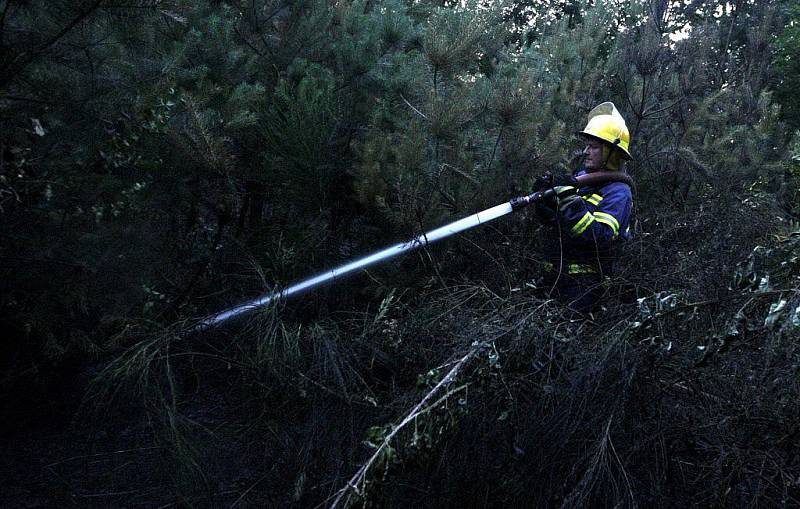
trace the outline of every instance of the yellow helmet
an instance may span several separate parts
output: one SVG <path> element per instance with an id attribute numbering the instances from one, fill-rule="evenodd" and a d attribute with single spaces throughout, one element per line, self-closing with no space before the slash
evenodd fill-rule
<path id="1" fill-rule="evenodd" d="M 584 129 L 577 134 L 587 137 L 598 139 L 619 148 L 627 159 L 632 159 L 629 149 L 630 137 L 625 121 L 612 102 L 604 102 L 591 110 L 588 116 L 588 123 Z"/>

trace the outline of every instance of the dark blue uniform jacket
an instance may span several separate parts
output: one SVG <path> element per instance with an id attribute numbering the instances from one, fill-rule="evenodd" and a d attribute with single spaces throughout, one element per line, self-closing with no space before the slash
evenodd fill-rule
<path id="1" fill-rule="evenodd" d="M 614 258 L 613 247 L 617 240 L 626 240 L 632 237 L 631 225 L 633 212 L 632 192 L 628 185 L 620 182 L 613 182 L 600 187 L 587 187 L 579 189 L 577 194 L 568 195 L 558 200 L 555 218 L 558 232 L 550 242 L 546 252 L 547 256 L 556 267 L 570 268 L 569 273 L 594 272 L 607 275 L 611 273 Z M 587 173 L 584 168 L 574 175 L 579 176 Z"/>

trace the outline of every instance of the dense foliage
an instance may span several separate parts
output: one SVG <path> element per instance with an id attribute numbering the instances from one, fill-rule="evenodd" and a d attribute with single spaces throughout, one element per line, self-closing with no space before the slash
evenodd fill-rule
<path id="1" fill-rule="evenodd" d="M 8 430 L 7 503 L 37 502 L 43 505 L 341 506 L 721 506 L 800 504 L 798 333 L 800 329 L 800 109 L 797 96 L 800 10 L 789 1 L 487 1 L 166 0 L 0 1 L 0 323 L 5 331 L 1 354 L 0 403 Z M 592 107 L 609 99 L 619 107 L 631 128 L 637 228 L 601 310 L 592 322 L 573 320 L 540 284 L 540 227 L 535 218 L 519 214 L 212 332 L 187 335 L 187 322 L 525 192 L 541 172 L 575 170 L 576 131 Z"/>

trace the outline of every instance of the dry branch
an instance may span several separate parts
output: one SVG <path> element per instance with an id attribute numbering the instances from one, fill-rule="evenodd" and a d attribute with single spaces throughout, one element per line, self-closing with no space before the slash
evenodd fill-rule
<path id="1" fill-rule="evenodd" d="M 344 500 L 345 504 L 350 498 L 351 490 L 360 495 L 359 485 L 363 483 L 369 470 L 389 445 L 394 436 L 408 424 L 434 406 L 426 406 L 427 402 L 441 390 L 453 382 L 461 369 L 466 364 L 489 344 L 485 342 L 475 343 L 472 347 L 438 383 L 432 390 L 427 393 L 396 427 L 385 437 L 383 441 L 376 449 L 372 456 L 361 467 L 345 486 L 340 489 L 330 508 L 335 509 Z"/>

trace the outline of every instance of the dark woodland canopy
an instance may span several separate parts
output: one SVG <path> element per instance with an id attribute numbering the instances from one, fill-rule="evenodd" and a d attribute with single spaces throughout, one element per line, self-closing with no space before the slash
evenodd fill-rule
<path id="1" fill-rule="evenodd" d="M 4 420 L 1 506 L 384 507 L 586 507 L 789 506 L 800 505 L 800 7 L 792 0 L 329 1 L 324 0 L 0 0 L 0 345 L 0 407 Z M 575 135 L 594 105 L 612 100 L 628 122 L 633 158 L 625 167 L 635 182 L 635 237 L 621 249 L 620 266 L 593 321 L 576 320 L 541 286 L 542 227 L 532 213 L 512 215 L 211 331 L 187 335 L 186 329 L 199 318 L 528 192 L 542 173 L 575 171 L 582 142 Z"/>

